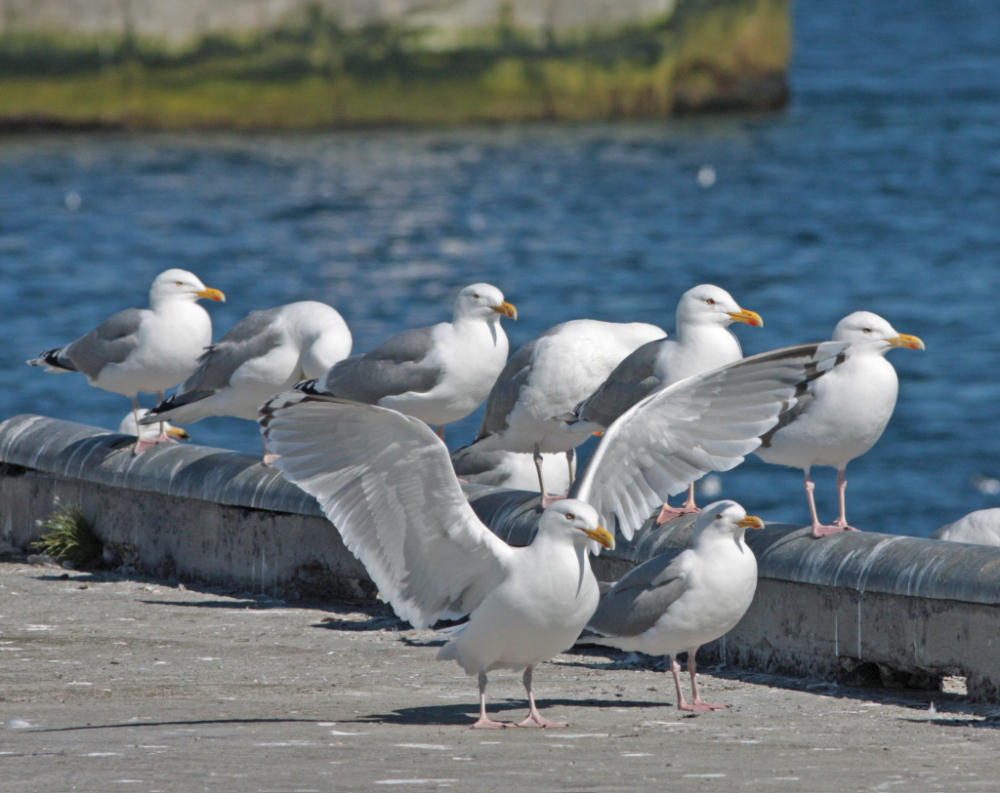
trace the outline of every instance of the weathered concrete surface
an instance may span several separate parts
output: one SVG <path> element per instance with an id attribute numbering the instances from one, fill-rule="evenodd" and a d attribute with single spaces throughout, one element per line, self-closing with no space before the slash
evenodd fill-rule
<path id="1" fill-rule="evenodd" d="M 564 654 L 538 668 L 535 681 L 542 708 L 571 725 L 565 730 L 480 732 L 467 729 L 476 711 L 475 684 L 452 663 L 435 663 L 431 633 L 406 630 L 381 607 L 363 609 L 342 605 L 300 608 L 259 596 L 180 589 L 162 582 L 114 576 L 94 576 L 15 564 L 0 565 L 0 725 L 26 721 L 31 727 L 0 726 L 0 790 L 32 793 L 75 790 L 252 793 L 256 791 L 420 790 L 503 791 L 877 791 L 995 791 L 1000 719 L 994 707 L 971 704 L 957 694 L 859 689 L 723 670 L 701 676 L 708 698 L 734 704 L 732 710 L 694 716 L 677 713 L 671 678 L 660 669 L 591 650 Z M 494 673 L 490 686 L 492 708 L 502 719 L 521 719 L 524 707 L 518 675 Z"/>

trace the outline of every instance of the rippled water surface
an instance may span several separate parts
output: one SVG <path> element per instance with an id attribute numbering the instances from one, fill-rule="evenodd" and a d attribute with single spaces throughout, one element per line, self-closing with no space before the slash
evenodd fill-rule
<path id="1" fill-rule="evenodd" d="M 3 416 L 31 411 L 114 428 L 127 409 L 127 399 L 88 387 L 81 376 L 49 376 L 22 363 L 42 349 L 70 341 L 122 307 L 144 305 L 152 277 L 169 266 L 185 267 L 228 294 L 226 305 L 209 305 L 218 337 L 249 311 L 299 299 L 322 299 L 339 309 L 354 331 L 356 351 L 365 351 L 396 331 L 448 319 L 457 288 L 476 281 L 493 282 L 519 307 L 521 319 L 507 328 L 515 347 L 557 322 L 579 317 L 655 322 L 671 332 L 677 296 L 696 283 L 716 282 L 765 318 L 765 329 L 736 328 L 747 353 L 828 337 L 838 319 L 855 309 L 870 309 L 926 341 L 927 352 L 893 351 L 902 391 L 893 420 L 877 447 L 849 467 L 849 518 L 864 529 L 923 535 L 971 510 L 1000 504 L 1000 498 L 974 486 L 976 476 L 999 476 L 1000 348 L 1000 20 L 989 0 L 862 5 L 804 0 L 796 4 L 797 50 L 792 76 L 795 98 L 788 112 L 771 116 L 688 121 L 669 125 L 610 125 L 286 136 L 79 136 L 0 139 L 0 384 Z M 767 518 L 801 522 L 807 517 L 799 472 L 765 466 L 754 458 L 722 478 L 725 493 Z M 256 427 L 235 419 L 209 419 L 189 427 L 197 442 L 257 452 Z M 836 505 L 832 469 L 817 469 L 821 516 L 832 519 Z M 469 441 L 478 423 L 479 413 L 449 429 L 452 447 Z"/>

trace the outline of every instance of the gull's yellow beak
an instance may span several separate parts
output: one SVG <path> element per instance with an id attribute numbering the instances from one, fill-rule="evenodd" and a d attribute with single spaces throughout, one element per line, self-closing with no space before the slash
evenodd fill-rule
<path id="1" fill-rule="evenodd" d="M 759 517 L 749 515 L 735 524 L 744 528 L 760 529 L 764 529 L 764 523 Z"/>
<path id="2" fill-rule="evenodd" d="M 501 314 L 512 320 L 517 320 L 517 310 L 515 306 L 505 301 L 500 304 L 500 305 L 491 307 L 494 312 Z"/>
<path id="3" fill-rule="evenodd" d="M 211 288 L 206 288 L 205 290 L 196 292 L 197 297 L 212 300 L 218 302 L 225 302 L 225 294 L 219 290 Z"/>
<path id="4" fill-rule="evenodd" d="M 728 315 L 733 321 L 742 322 L 752 326 L 763 327 L 763 322 L 760 316 L 755 312 L 743 309 L 737 312 L 729 312 Z"/>
<path id="5" fill-rule="evenodd" d="M 190 440 L 190 435 L 182 428 L 172 426 L 166 430 L 167 436 L 180 440 Z"/>
<path id="6" fill-rule="evenodd" d="M 586 529 L 581 529 L 589 538 L 597 542 L 605 548 L 611 550 L 615 549 L 615 542 L 613 536 L 606 530 L 599 525 L 597 528 L 592 530 Z"/>
<path id="7" fill-rule="evenodd" d="M 901 334 L 898 336 L 887 341 L 893 347 L 902 347 L 915 350 L 925 350 L 925 346 L 922 340 L 916 336 L 905 334 Z"/>

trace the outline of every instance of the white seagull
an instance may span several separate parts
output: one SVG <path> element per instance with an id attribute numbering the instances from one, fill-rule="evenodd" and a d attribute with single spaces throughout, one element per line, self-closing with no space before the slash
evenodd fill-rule
<path id="1" fill-rule="evenodd" d="M 120 433 L 150 440 L 157 438 L 161 428 L 150 425 L 143 426 L 136 423 L 136 419 L 142 420 L 150 411 L 144 407 L 134 413 L 130 411 L 123 418 L 117 430 Z M 162 422 L 162 431 L 172 440 L 190 440 L 190 435 L 182 428 L 173 426 L 168 422 Z"/>
<path id="2" fill-rule="evenodd" d="M 394 409 L 436 426 L 439 437 L 444 437 L 444 425 L 465 418 L 482 403 L 506 362 L 509 348 L 508 340 L 499 320 L 501 316 L 516 319 L 517 311 L 496 287 L 480 282 L 464 288 L 455 301 L 453 321 L 402 332 L 368 353 L 351 357 L 336 364 L 318 379 L 301 384 L 299 388 L 308 393 L 323 394 Z"/>
<path id="3" fill-rule="evenodd" d="M 588 546 L 592 540 L 610 549 L 615 545 L 610 534 L 598 525 L 596 513 L 585 503 L 566 499 L 543 513 L 533 544 L 522 548 L 508 546 L 478 519 L 462 493 L 444 443 L 421 421 L 388 409 L 302 392 L 289 392 L 275 397 L 262 409 L 260 421 L 269 450 L 279 456 L 274 463 L 288 479 L 315 496 L 350 550 L 362 561 L 380 591 L 401 618 L 422 629 L 440 620 L 470 614 L 469 621 L 449 631 L 450 641 L 439 651 L 438 660 L 456 660 L 469 675 L 479 675 L 480 717 L 474 728 L 508 727 L 486 715 L 485 694 L 488 672 L 500 668 L 523 669 L 530 714 L 519 726 L 562 727 L 539 714 L 532 692 L 532 674 L 536 665 L 571 646 L 598 605 L 599 591 L 589 563 Z"/>
<path id="4" fill-rule="evenodd" d="M 691 376 L 715 369 L 741 359 L 743 355 L 739 341 L 728 327 L 735 321 L 754 327 L 763 327 L 763 322 L 759 314 L 741 308 L 728 292 L 716 286 L 705 284 L 688 289 L 680 299 L 676 313 L 675 338 L 656 340 L 643 345 L 623 360 L 593 394 L 576 406 L 566 426 L 571 432 L 575 422 L 585 422 L 607 428 L 630 407 L 655 390 L 659 390 Z M 659 524 L 679 515 L 698 511 L 692 482 L 685 504 L 678 508 L 664 504 L 657 520 Z M 585 431 L 579 438 L 580 443 L 586 441 L 590 433 Z"/>
<path id="5" fill-rule="evenodd" d="M 207 287 L 192 273 L 179 269 L 170 269 L 157 276 L 150 289 L 148 309 L 130 308 L 113 315 L 88 334 L 60 348 L 43 351 L 38 358 L 27 361 L 29 365 L 44 367 L 48 373 L 79 372 L 85 375 L 91 385 L 132 398 L 133 413 L 138 410 L 137 393 L 156 393 L 161 400 L 163 391 L 178 384 L 195 369 L 199 356 L 211 342 L 212 330 L 210 315 L 195 301 L 204 298 L 219 302 L 226 299 L 221 291 Z M 137 439 L 136 454 L 151 445 L 171 440 L 163 431 L 153 440 Z"/>
<path id="6" fill-rule="evenodd" d="M 894 410 L 898 391 L 898 380 L 894 367 L 884 358 L 891 348 L 925 349 L 924 343 L 915 336 L 897 333 L 886 320 L 871 312 L 859 311 L 846 316 L 835 327 L 833 341 L 850 342 L 845 362 L 828 375 L 810 384 L 806 393 L 782 415 L 778 425 L 764 435 L 756 454 L 766 462 L 800 468 L 804 470 L 804 483 L 812 520 L 813 535 L 818 538 L 837 531 L 854 530 L 846 520 L 846 465 L 872 448 L 882 434 Z M 836 467 L 840 510 L 838 518 L 829 526 L 819 523 L 809 471 L 815 465 Z"/>
<path id="7" fill-rule="evenodd" d="M 757 584 L 757 561 L 744 539 L 745 528 L 763 529 L 761 519 L 750 515 L 736 502 L 725 500 L 706 506 L 695 522 L 692 547 L 680 552 L 660 555 L 633 569 L 602 594 L 600 605 L 587 626 L 598 636 L 586 636 L 580 641 L 616 647 L 623 650 L 668 656 L 676 688 L 678 708 L 683 711 L 702 711 L 730 707 L 704 701 L 699 694 L 696 675 L 696 654 L 699 647 L 724 635 L 738 623 L 751 604 Z M 684 698 L 676 654 L 687 651 L 692 698 L 690 705 Z"/>
<path id="8" fill-rule="evenodd" d="M 641 345 L 665 335 L 661 328 L 643 323 L 614 323 L 591 320 L 574 320 L 555 326 L 521 347 L 507 363 L 489 394 L 483 420 L 474 443 L 455 453 L 457 457 L 467 454 L 500 450 L 534 454 L 543 506 L 551 503 L 542 473 L 542 453 L 566 453 L 569 460 L 576 445 L 563 429 L 562 422 L 554 417 L 570 410 L 603 382 L 619 362 Z"/>
<path id="9" fill-rule="evenodd" d="M 319 377 L 336 363 L 351 354 L 352 336 L 342 316 L 332 307 L 317 301 L 300 301 L 269 309 L 252 312 L 203 353 L 198 361 L 198 367 L 179 387 L 175 393 L 155 407 L 141 423 L 150 425 L 161 418 L 186 425 L 210 416 L 231 416 L 256 421 L 260 406 L 271 396 L 288 389 L 301 380 Z"/>
<path id="10" fill-rule="evenodd" d="M 469 624 L 457 628 L 438 658 L 456 660 L 480 682 L 480 726 L 495 726 L 485 715 L 486 674 L 494 668 L 523 669 L 531 706 L 525 726 L 551 726 L 532 705 L 531 676 L 536 664 L 570 646 L 598 606 L 597 588 L 586 553 L 591 540 L 606 548 L 615 546 L 611 535 L 599 525 L 602 514 L 615 521 L 628 539 L 656 506 L 706 472 L 734 467 L 751 451 L 806 382 L 830 369 L 847 344 L 828 342 L 762 354 L 678 383 L 639 402 L 608 430 L 567 500 L 557 502 L 542 514 L 537 538 L 527 548 L 512 548 L 487 530 L 468 504 L 457 481 L 446 446 L 420 421 L 386 409 L 298 391 L 276 395 L 261 409 L 260 422 L 269 451 L 279 456 L 275 464 L 286 478 L 313 496 L 399 616 L 417 627 L 471 613 Z"/>
<path id="11" fill-rule="evenodd" d="M 992 508 L 971 512 L 955 522 L 941 527 L 931 535 L 932 539 L 955 542 L 995 546 L 1000 546 L 1000 508 Z"/>

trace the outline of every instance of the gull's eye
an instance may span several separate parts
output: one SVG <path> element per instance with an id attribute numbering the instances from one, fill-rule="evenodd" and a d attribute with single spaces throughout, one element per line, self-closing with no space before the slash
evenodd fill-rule
<path id="1" fill-rule="evenodd" d="M 480 295 L 478 294 L 473 294 L 473 298 L 475 299 L 479 299 L 480 297 Z"/>
<path id="2" fill-rule="evenodd" d="M 177 281 L 179 282 L 175 282 L 175 285 L 179 286 L 183 286 L 184 285 L 183 282 Z"/>
<path id="3" fill-rule="evenodd" d="M 714 305 L 716 301 L 711 298 L 709 298 L 705 300 L 705 301 L 707 305 Z"/>
<path id="4" fill-rule="evenodd" d="M 722 513 L 718 513 L 715 518 L 721 520 L 723 517 Z"/>
<path id="5" fill-rule="evenodd" d="M 864 328 L 863 331 L 865 334 L 869 334 L 872 333 L 872 329 L 870 328 Z"/>
<path id="6" fill-rule="evenodd" d="M 575 515 L 575 514 L 570 512 L 565 514 L 566 519 L 569 520 L 574 520 L 576 516 Z"/>

